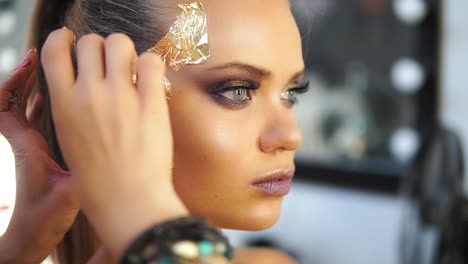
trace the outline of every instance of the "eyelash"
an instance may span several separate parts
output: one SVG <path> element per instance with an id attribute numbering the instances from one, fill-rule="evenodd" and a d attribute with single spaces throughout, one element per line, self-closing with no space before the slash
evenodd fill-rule
<path id="1" fill-rule="evenodd" d="M 291 105 L 295 105 L 299 103 L 299 101 L 297 97 L 297 95 L 300 95 L 305 93 L 309 91 L 310 87 L 310 81 L 308 81 L 298 84 L 298 86 L 287 90 L 286 92 L 294 92 L 294 99 L 284 99 L 286 100 L 292 103 L 291 104 Z"/>
<path id="2" fill-rule="evenodd" d="M 252 92 L 258 89 L 259 85 L 257 83 L 245 80 L 227 80 L 217 84 L 216 87 L 212 93 L 213 98 L 220 103 L 229 107 L 236 109 L 244 108 L 250 104 L 252 97 Z M 288 102 L 292 106 L 299 103 L 299 102 L 296 96 L 305 93 L 309 90 L 310 86 L 310 82 L 304 82 L 296 87 L 289 89 L 282 93 L 282 97 L 285 93 L 294 92 L 294 99 L 284 98 L 280 98 Z M 249 98 L 241 101 L 234 100 L 227 97 L 223 95 L 224 93 L 237 91 L 238 90 L 245 90 L 246 94 Z"/>
<path id="3" fill-rule="evenodd" d="M 252 92 L 259 88 L 258 84 L 254 82 L 246 80 L 228 80 L 217 83 L 216 87 L 212 93 L 213 98 L 219 103 L 223 105 L 234 109 L 238 109 L 243 108 L 249 105 L 252 97 Z M 245 90 L 249 99 L 241 101 L 234 100 L 227 97 L 222 94 L 229 92 L 233 92 L 241 89 Z"/>

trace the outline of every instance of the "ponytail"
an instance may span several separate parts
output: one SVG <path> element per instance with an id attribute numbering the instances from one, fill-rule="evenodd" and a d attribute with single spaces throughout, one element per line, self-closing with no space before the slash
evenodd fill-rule
<path id="1" fill-rule="evenodd" d="M 75 221 L 69 231 L 65 234 L 64 238 L 52 255 L 53 262 L 59 264 L 79 264 L 86 263 L 92 256 L 96 250 L 99 244 L 97 236 L 83 213 L 79 212 Z M 75 0 L 37 0 L 33 11 L 29 35 L 28 46 L 37 48 L 39 55 L 49 34 L 53 31 L 64 26 L 68 15 L 74 4 Z M 68 169 L 62 156 L 56 136 L 52 118 L 50 100 L 47 85 L 42 66 L 39 64 L 36 73 L 36 82 L 33 96 L 37 91 L 43 95 L 44 103 L 41 120 L 40 131 L 46 140 L 48 144 L 51 155 L 63 169 Z"/>
<path id="2" fill-rule="evenodd" d="M 44 43 L 47 37 L 50 32 L 56 29 L 64 26 L 64 22 L 68 11 L 73 4 L 74 4 L 75 0 L 37 0 L 35 7 L 33 10 L 33 17 L 31 27 L 30 44 L 40 50 Z"/>

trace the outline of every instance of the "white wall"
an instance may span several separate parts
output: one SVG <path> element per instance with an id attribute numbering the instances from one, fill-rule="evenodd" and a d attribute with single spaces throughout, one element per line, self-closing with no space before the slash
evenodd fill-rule
<path id="1" fill-rule="evenodd" d="M 287 250 L 291 250 L 298 253 L 302 264 L 400 264 L 398 260 L 398 248 L 402 217 L 402 201 L 396 197 L 371 193 L 360 192 L 317 185 L 300 182 L 296 182 L 293 186 L 292 191 L 285 197 L 280 221 L 272 228 L 263 232 L 226 231 L 232 242 L 237 245 L 241 245 L 251 238 L 265 237 L 273 239 Z"/>

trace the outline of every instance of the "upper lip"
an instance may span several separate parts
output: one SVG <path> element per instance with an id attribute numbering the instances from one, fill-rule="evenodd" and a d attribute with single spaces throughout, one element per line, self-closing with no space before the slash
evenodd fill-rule
<path id="1" fill-rule="evenodd" d="M 294 175 L 295 170 L 294 168 L 292 169 L 283 169 L 275 171 L 255 180 L 252 184 L 259 184 L 267 182 L 282 181 L 291 180 Z"/>

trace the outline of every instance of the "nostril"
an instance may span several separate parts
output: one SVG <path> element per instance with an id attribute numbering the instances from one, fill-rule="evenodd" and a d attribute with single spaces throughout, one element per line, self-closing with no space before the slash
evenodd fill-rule
<path id="1" fill-rule="evenodd" d="M 300 130 L 288 128 L 283 126 L 284 127 L 278 127 L 262 134 L 260 138 L 260 147 L 262 151 L 267 152 L 274 152 L 279 150 L 286 151 L 294 151 L 298 148 L 302 141 L 302 134 Z"/>

